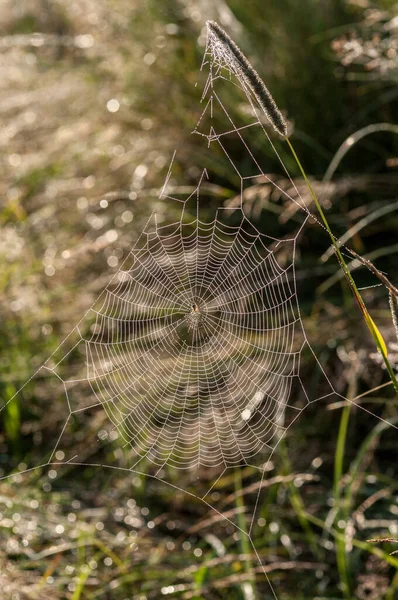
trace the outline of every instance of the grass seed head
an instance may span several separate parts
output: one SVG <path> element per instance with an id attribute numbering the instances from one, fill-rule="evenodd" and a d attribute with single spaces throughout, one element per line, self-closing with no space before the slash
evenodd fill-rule
<path id="1" fill-rule="evenodd" d="M 275 130 L 281 135 L 287 137 L 287 126 L 284 118 L 277 106 L 272 96 L 264 83 L 249 61 L 230 37 L 215 21 L 207 21 L 207 26 L 210 38 L 210 44 L 216 44 L 226 63 L 234 69 L 250 89 Z"/>

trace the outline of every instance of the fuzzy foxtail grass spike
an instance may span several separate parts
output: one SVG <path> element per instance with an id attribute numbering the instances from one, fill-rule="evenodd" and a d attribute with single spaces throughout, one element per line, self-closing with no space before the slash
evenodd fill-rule
<path id="1" fill-rule="evenodd" d="M 398 341 L 398 297 L 394 295 L 394 294 L 390 289 L 389 294 L 389 300 L 392 318 L 393 323 Z"/>
<path id="2" fill-rule="evenodd" d="M 321 206 L 302 165 L 287 135 L 287 127 L 283 116 L 263 81 L 240 49 L 224 30 L 216 23 L 212 21 L 207 21 L 208 34 L 212 53 L 222 61 L 232 67 L 235 73 L 252 92 L 274 128 L 286 141 L 300 170 L 326 229 L 330 237 L 337 259 L 342 269 L 348 284 L 358 304 L 368 328 L 383 359 L 396 392 L 398 392 L 398 382 L 387 356 L 387 348 L 383 338 L 375 323 L 370 316 L 336 240 L 334 236 Z"/>
<path id="3" fill-rule="evenodd" d="M 211 43 L 218 45 L 221 52 L 228 54 L 229 62 L 235 67 L 244 81 L 251 90 L 265 114 L 276 131 L 282 136 L 287 136 L 287 126 L 283 116 L 276 104 L 273 98 L 263 81 L 240 49 L 225 31 L 215 22 L 211 21 L 207 21 L 207 26 L 210 36 Z"/>

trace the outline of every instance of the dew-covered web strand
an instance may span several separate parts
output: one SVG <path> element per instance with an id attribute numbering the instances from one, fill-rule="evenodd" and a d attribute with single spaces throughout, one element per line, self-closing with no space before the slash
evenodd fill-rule
<path id="1" fill-rule="evenodd" d="M 261 111 L 251 89 L 247 84 L 240 67 L 231 55 L 229 49 L 212 35 L 210 30 L 208 37 L 202 65 L 202 70 L 205 66 L 209 66 L 209 73 L 202 99 L 203 100 L 208 92 L 212 91 L 212 98 L 216 98 L 220 107 L 229 120 L 233 128 L 232 131 L 238 134 L 248 154 L 258 167 L 263 177 L 283 195 L 299 207 L 320 226 L 326 230 L 324 225 L 307 207 L 295 183 L 291 177 L 281 157 L 271 139 L 260 117 Z M 249 147 L 240 134 L 242 127 L 236 127 L 226 108 L 214 90 L 214 82 L 219 78 L 240 88 L 244 91 L 253 113 L 257 118 L 255 122 L 248 126 L 260 126 L 268 142 L 271 146 L 290 182 L 295 191 L 300 202 L 282 189 L 264 173 Z M 211 137 L 201 133 L 199 134 L 209 138 L 209 143 L 217 138 L 221 147 L 228 156 L 226 151 L 218 139 L 226 134 L 222 133 L 217 136 L 212 129 L 213 133 Z M 239 174 L 238 169 L 229 156 L 228 158 L 235 171 Z M 222 76 L 223 71 L 228 73 L 228 77 Z M 253 179 L 249 177 L 241 177 L 242 181 L 246 179 Z M 344 247 L 336 238 L 335 239 L 339 246 Z M 241 207 L 243 199 L 243 193 L 241 193 Z M 231 81 L 235 77 L 238 83 Z M 204 119 L 202 113 L 200 120 Z M 193 133 L 199 133 L 196 129 Z"/>
<path id="2" fill-rule="evenodd" d="M 232 131 L 237 133 L 241 139 L 252 159 L 256 161 L 248 146 L 241 136 L 239 132 L 246 128 L 257 126 L 261 128 L 266 138 L 282 167 L 297 196 L 293 197 L 287 191 L 283 189 L 275 182 L 270 179 L 268 175 L 261 170 L 261 174 L 264 179 L 279 191 L 280 195 L 287 198 L 301 209 L 305 211 L 310 218 L 314 221 L 330 235 L 325 226 L 319 218 L 309 210 L 296 184 L 292 178 L 281 156 L 277 150 L 263 123 L 263 119 L 261 115 L 263 111 L 260 107 L 251 88 L 249 87 L 241 70 L 226 47 L 218 43 L 210 33 L 207 39 L 206 47 L 201 67 L 202 70 L 205 66 L 209 66 L 209 74 L 207 82 L 205 86 L 202 98 L 204 98 L 217 79 L 223 79 L 244 91 L 251 108 L 253 115 L 255 115 L 257 120 L 253 123 L 240 127 L 236 127 L 218 95 L 214 91 L 214 96 L 233 127 Z M 340 247 L 344 248 L 344 244 L 334 236 L 333 237 Z M 224 71 L 229 74 L 229 78 L 222 75 Z M 231 82 L 234 76 L 239 83 Z M 222 133 L 217 137 L 221 137 L 227 133 Z M 211 137 L 200 133 L 205 137 Z M 236 171 L 235 165 L 231 162 Z"/>
<path id="3" fill-rule="evenodd" d="M 239 343 L 240 343 L 240 339 L 238 335 L 232 331 L 225 330 L 226 327 L 230 327 L 231 323 L 229 320 L 221 319 L 218 317 L 212 317 L 210 314 L 208 317 L 208 322 L 214 320 L 216 325 L 221 323 L 221 339 L 224 339 L 222 334 L 224 330 L 227 332 L 229 339 L 225 340 L 230 344 L 236 341 L 236 347 L 232 346 L 234 352 L 238 355 L 240 354 Z M 118 370 L 122 369 L 127 369 L 131 366 L 131 362 L 134 362 L 140 358 L 136 357 L 133 353 L 133 359 L 127 362 L 125 362 L 120 366 L 114 368 L 110 373 L 100 374 L 100 376 L 107 376 L 114 373 L 116 369 Z M 259 365 L 255 364 L 254 368 L 261 371 L 266 372 L 272 376 L 275 373 L 270 369 L 266 369 L 263 365 Z M 260 286 L 255 288 L 250 289 L 246 295 L 249 296 L 258 291 L 262 287 Z M 250 276 L 252 271 L 257 270 L 259 265 L 256 261 L 249 271 L 248 275 Z M 202 358 L 203 366 L 204 373 L 206 373 L 206 360 L 208 360 L 206 357 Z M 260 328 L 259 331 L 266 330 L 274 331 L 278 326 L 270 328 Z M 120 392 L 114 398 L 124 393 L 129 389 L 125 387 L 120 390 Z M 231 303 L 241 299 L 245 296 L 237 296 L 236 298 L 232 298 Z M 210 348 L 213 355 L 217 353 L 217 347 L 213 348 L 210 344 Z M 243 359 L 248 363 L 250 363 L 252 359 L 251 358 L 247 358 L 242 354 Z M 148 359 L 150 361 L 152 360 L 151 351 L 151 346 L 148 350 L 149 354 Z M 152 382 L 157 395 L 161 390 L 156 389 L 156 382 Z M 190 377 L 190 371 L 184 375 L 189 381 Z M 137 375 L 133 372 L 128 372 L 128 375 L 134 377 Z M 112 348 L 114 344 L 112 339 L 109 339 L 110 345 Z M 226 271 L 230 273 L 234 271 L 234 268 L 230 268 Z M 241 329 L 250 329 L 244 325 L 240 325 Z M 231 290 L 235 286 L 236 288 L 236 280 L 230 288 Z M 281 303 L 275 307 L 277 311 L 280 309 Z M 196 365 L 196 376 L 197 378 L 199 369 Z M 256 345 L 247 342 L 247 343 L 257 349 Z M 218 293 L 219 290 L 216 288 L 212 293 Z M 274 350 L 270 350 L 270 354 L 274 354 L 276 352 Z M 238 313 L 238 315 L 244 316 L 244 312 Z M 256 313 L 261 314 L 261 310 L 257 310 Z M 222 395 L 218 394 L 217 398 L 220 396 L 222 402 Z M 264 288 L 268 284 L 264 281 Z M 192 368 L 192 359 L 190 363 L 190 368 Z M 112 402 L 113 398 L 111 397 L 108 401 Z M 207 324 L 205 328 L 207 329 L 210 326 Z M 266 264 L 266 258 L 262 264 Z M 282 319 L 280 317 L 276 319 L 278 321 Z M 155 369 L 155 363 L 151 366 Z M 241 259 L 244 260 L 245 253 Z M 290 294 L 287 298 L 289 300 L 290 298 Z M 231 378 L 233 379 L 233 374 L 231 374 Z M 243 397 L 244 396 L 241 391 L 240 393 Z M 182 416 L 181 423 L 184 419 Z M 272 310 L 272 306 L 271 308 L 266 310 Z M 142 353 L 140 349 L 140 357 Z M 277 371 L 274 375 L 278 375 Z M 267 312 L 264 309 L 263 313 Z M 275 399 L 276 403 L 279 400 Z M 260 351 L 261 349 L 259 346 L 258 348 Z M 237 366 L 239 369 L 240 367 L 238 364 Z M 272 388 L 272 381 L 270 386 Z M 129 418 L 128 416 L 123 419 Z M 197 266 L 195 270 L 198 270 Z M 218 298 L 217 294 L 215 298 Z M 228 414 L 227 410 L 226 412 L 227 416 Z M 142 378 L 142 373 L 140 375 Z M 256 307 L 259 309 L 259 306 Z M 280 329 L 282 330 L 282 326 Z"/>
<path id="4" fill-rule="evenodd" d="M 98 302 L 103 295 L 107 293 L 109 287 L 119 275 L 122 270 L 125 263 L 129 260 L 131 252 L 129 252 L 123 261 L 118 271 L 112 275 L 108 284 L 85 312 L 78 322 L 56 347 L 48 357 L 17 390 L 0 408 L 0 414 L 14 399 L 39 373 L 42 369 L 46 369 L 55 373 L 54 369 L 64 360 L 68 357 L 84 338 L 80 331 L 79 326 L 83 323 L 90 312 Z M 58 353 L 61 348 L 76 331 L 80 337 L 80 340 L 71 347 L 53 367 L 48 366 L 51 362 L 54 356 Z M 155 212 L 154 210 L 148 219 L 147 224 L 151 221 Z M 143 234 L 141 234 L 136 243 L 137 246 Z M 78 381 L 82 381 L 85 379 L 81 379 Z"/>

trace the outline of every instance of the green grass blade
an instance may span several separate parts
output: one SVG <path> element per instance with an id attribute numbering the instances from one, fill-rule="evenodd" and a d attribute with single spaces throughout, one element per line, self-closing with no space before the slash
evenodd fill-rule
<path id="1" fill-rule="evenodd" d="M 248 557 L 251 555 L 251 546 L 247 528 L 246 520 L 244 512 L 244 499 L 242 494 L 240 493 L 242 489 L 242 479 L 240 467 L 236 467 L 234 473 L 235 492 L 237 492 L 235 501 L 237 510 L 238 525 L 241 530 L 239 533 L 239 541 L 242 554 Z M 256 588 L 255 577 L 252 564 L 250 559 L 246 558 L 244 561 L 244 569 L 248 577 L 248 581 L 246 585 L 241 587 L 245 600 L 259 600 Z M 247 586 L 250 586 L 250 592 L 247 594 Z"/>

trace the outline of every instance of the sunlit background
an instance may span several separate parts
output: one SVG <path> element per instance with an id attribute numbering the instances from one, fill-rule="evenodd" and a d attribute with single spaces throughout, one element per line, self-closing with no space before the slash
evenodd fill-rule
<path id="1" fill-rule="evenodd" d="M 398 282 L 398 132 L 397 122 L 398 9 L 394 1 L 343 0 L 2 0 L 0 7 L 0 402 L 5 404 L 65 338 L 123 262 L 156 203 L 174 150 L 178 147 L 171 186 L 192 190 L 201 168 L 207 166 L 217 186 L 205 196 L 204 210 L 235 205 L 241 184 L 219 156 L 210 164 L 203 164 L 203 138 L 190 134 L 201 113 L 200 99 L 205 76 L 199 71 L 206 42 L 206 19 L 217 20 L 239 44 L 268 85 L 287 120 L 291 137 L 320 198 L 336 237 L 349 232 L 346 244 L 371 261 L 394 282 Z M 97 468 L 56 467 L 37 470 L 0 481 L 0 596 L 6 600 L 146 600 L 162 598 L 256 600 L 272 598 L 263 572 L 232 526 L 198 500 L 159 483 L 156 479 Z M 279 599 L 398 599 L 397 558 L 388 555 L 396 548 L 393 543 L 367 544 L 366 539 L 398 537 L 396 437 L 392 428 L 344 403 L 319 403 L 306 410 L 273 457 L 252 536 Z M 329 245 L 325 232 L 311 220 L 299 243 L 297 277 L 303 321 L 314 349 L 338 392 L 353 398 L 387 384 L 357 401 L 386 420 L 396 420 L 396 400 L 372 341 L 333 256 L 325 258 Z M 65 421 L 64 401 L 44 375 L 28 384 L 0 415 L 0 475 L 22 471 L 44 461 Z M 267 182 L 259 181 L 245 191 L 244 210 L 261 231 L 280 237 L 296 226 L 296 207 Z M 258 490 L 258 473 L 248 468 L 221 477 L 211 495 L 223 515 L 252 514 Z M 388 345 L 393 366 L 398 366 L 398 345 L 385 287 L 363 266 L 354 272 L 370 311 Z M 74 438 L 83 450 L 106 424 L 106 414 L 85 415 Z M 198 496 L 209 487 L 206 469 L 170 474 L 171 479 Z M 295 193 L 271 146 L 261 148 L 270 178 L 291 194 Z M 315 212 L 297 167 L 282 140 L 269 129 L 273 141 L 308 205 Z M 126 455 L 116 440 L 108 446 L 109 462 L 125 466 Z M 228 112 L 245 123 L 245 111 L 233 93 L 228 100 Z M 333 157 L 344 142 L 346 154 L 332 164 Z M 228 150 L 236 162 L 245 160 L 232 145 Z M 308 388 L 316 385 L 308 362 Z M 95 462 L 96 454 L 85 454 L 85 462 Z"/>

